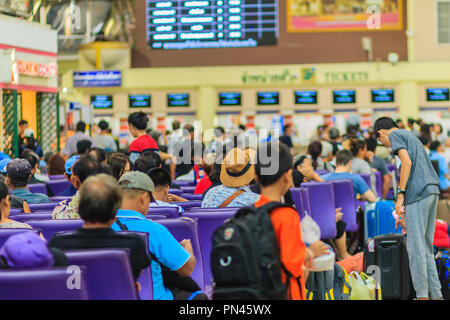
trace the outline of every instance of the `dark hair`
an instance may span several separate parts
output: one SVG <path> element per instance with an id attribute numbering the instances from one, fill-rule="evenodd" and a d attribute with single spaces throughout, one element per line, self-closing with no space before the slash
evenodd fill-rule
<path id="1" fill-rule="evenodd" d="M 172 123 L 172 126 L 173 130 L 177 130 L 180 129 L 181 125 L 180 121 L 176 120 L 175 119 Z"/>
<path id="2" fill-rule="evenodd" d="M 322 143 L 319 141 L 314 141 L 310 143 L 308 147 L 308 152 L 311 156 L 312 160 L 312 165 L 315 171 L 317 169 L 318 163 L 318 159 L 322 153 Z"/>
<path id="3" fill-rule="evenodd" d="M 102 169 L 100 164 L 98 160 L 88 155 L 86 155 L 81 157 L 76 161 L 72 167 L 72 175 L 77 176 L 80 180 L 82 184 L 88 177 L 96 175 L 102 173 Z"/>
<path id="4" fill-rule="evenodd" d="M 289 123 L 289 124 L 284 125 L 283 129 L 283 133 L 284 132 L 291 127 L 292 127 L 292 124 Z"/>
<path id="5" fill-rule="evenodd" d="M 113 153 L 109 158 L 108 162 L 111 168 L 112 174 L 112 176 L 116 178 L 118 181 L 121 176 L 122 176 L 125 169 L 127 163 L 129 163 L 130 164 L 130 168 L 131 170 L 131 162 L 127 156 L 121 153 Z"/>
<path id="6" fill-rule="evenodd" d="M 108 161 L 107 160 L 107 153 L 104 149 L 97 147 L 91 147 L 88 152 L 91 156 L 95 158 L 100 162 Z"/>
<path id="7" fill-rule="evenodd" d="M 256 156 L 255 171 L 256 175 L 261 186 L 265 187 L 271 185 L 275 184 L 281 177 L 285 173 L 292 169 L 293 165 L 293 159 L 289 148 L 285 145 L 278 142 L 271 142 L 265 143 L 259 146 L 258 151 Z M 263 170 L 274 167 L 278 165 L 278 171 L 274 174 L 263 174 Z M 268 159 L 262 159 L 263 157 Z"/>
<path id="8" fill-rule="evenodd" d="M 429 144 L 431 139 L 428 136 L 422 135 L 419 138 L 420 142 L 425 146 Z"/>
<path id="9" fill-rule="evenodd" d="M 412 118 L 408 118 L 407 120 L 408 124 L 409 124 L 413 125 L 416 121 Z"/>
<path id="10" fill-rule="evenodd" d="M 338 166 L 342 165 L 344 166 L 348 164 L 353 158 L 352 153 L 348 150 L 341 150 L 337 152 L 336 157 L 336 165 Z"/>
<path id="11" fill-rule="evenodd" d="M 378 143 L 376 139 L 374 138 L 368 138 L 366 141 L 367 149 L 368 151 L 375 152 L 376 148 L 378 145 Z"/>
<path id="12" fill-rule="evenodd" d="M 337 128 L 333 127 L 332 128 L 331 127 L 329 131 L 328 135 L 329 133 L 329 138 L 332 140 L 334 140 L 338 138 L 339 136 L 339 130 Z"/>
<path id="13" fill-rule="evenodd" d="M 220 127 L 216 127 L 214 130 L 215 136 L 218 138 L 222 136 L 225 132 L 224 128 L 219 126 Z"/>
<path id="14" fill-rule="evenodd" d="M 433 125 L 438 125 L 440 129 L 440 133 L 443 133 L 443 128 L 441 124 L 440 123 L 436 123 Z"/>
<path id="15" fill-rule="evenodd" d="M 128 123 L 131 124 L 139 130 L 146 130 L 149 119 L 147 115 L 143 112 L 135 112 L 131 114 L 130 114 L 128 118 Z"/>
<path id="16" fill-rule="evenodd" d="M 389 130 L 393 128 L 398 128 L 398 126 L 395 121 L 391 118 L 387 117 L 381 117 L 376 120 L 374 125 L 374 129 L 376 137 L 379 137 L 379 135 L 378 131 L 381 130 Z"/>
<path id="17" fill-rule="evenodd" d="M 76 146 L 78 155 L 79 154 L 83 154 L 91 148 L 92 142 L 89 140 L 82 140 L 78 141 Z"/>
<path id="18" fill-rule="evenodd" d="M 431 142 L 429 149 L 432 151 L 436 151 L 439 147 L 441 144 L 440 142 L 436 140 L 436 141 Z"/>
<path id="19" fill-rule="evenodd" d="M 423 135 L 427 136 L 431 141 L 431 126 L 428 124 L 424 124 L 420 129 L 420 134 Z"/>
<path id="20" fill-rule="evenodd" d="M 104 121 L 106 120 L 102 120 L 98 123 L 98 127 L 102 130 L 104 130 L 108 129 L 109 125 L 108 122 Z"/>
<path id="21" fill-rule="evenodd" d="M 63 175 L 65 172 L 65 161 L 61 154 L 57 153 L 56 153 L 49 158 L 48 165 L 48 175 Z"/>
<path id="22" fill-rule="evenodd" d="M 29 123 L 28 122 L 28 121 L 23 119 L 19 121 L 18 125 L 21 126 Z"/>
<path id="23" fill-rule="evenodd" d="M 86 129 L 86 123 L 82 122 L 84 121 L 79 121 L 76 125 L 76 131 L 80 131 L 84 133 Z"/>
<path id="24" fill-rule="evenodd" d="M 296 188 L 300 187 L 304 180 L 304 177 L 302 173 L 295 169 L 292 171 L 293 179 L 293 183 Z"/>
<path id="25" fill-rule="evenodd" d="M 151 150 L 148 150 L 141 154 L 139 158 L 134 162 L 134 170 L 146 173 L 151 169 L 156 167 L 160 167 L 162 163 L 161 158 L 159 154 Z"/>
<path id="26" fill-rule="evenodd" d="M 238 126 L 240 130 L 241 130 L 245 131 L 246 129 L 245 125 L 243 124 L 239 124 L 239 126 Z"/>
<path id="27" fill-rule="evenodd" d="M 78 209 L 79 215 L 84 221 L 105 223 L 115 218 L 118 209 L 120 208 L 122 200 L 122 189 L 117 185 L 117 181 L 113 177 L 103 174 L 99 174 L 99 175 L 91 177 L 83 184 L 80 190 L 80 197 Z"/>
<path id="28" fill-rule="evenodd" d="M 27 160 L 33 170 L 39 163 L 39 156 L 32 151 L 30 152 L 23 152 L 21 156 L 21 158 Z"/>
<path id="29" fill-rule="evenodd" d="M 397 124 L 401 122 L 403 122 L 403 120 L 399 118 L 400 119 L 398 119 L 395 121 Z"/>
<path id="30" fill-rule="evenodd" d="M 153 168 L 148 171 L 147 175 L 150 177 L 153 182 L 155 186 L 155 188 L 161 187 L 165 187 L 170 186 L 171 182 L 171 178 L 169 173 L 166 169 L 162 168 Z"/>
<path id="31" fill-rule="evenodd" d="M 293 168 L 295 169 L 300 165 L 304 162 L 303 161 L 308 157 L 305 155 L 301 155 L 294 163 Z"/>
<path id="32" fill-rule="evenodd" d="M 34 139 L 34 135 L 30 136 L 32 137 L 25 137 L 24 140 L 25 138 L 27 142 L 26 144 L 26 148 L 28 148 L 34 150 L 37 144 L 37 142 L 35 138 Z"/>
<path id="33" fill-rule="evenodd" d="M 363 140 L 356 139 L 352 139 L 350 142 L 350 148 L 353 155 L 353 156 L 357 156 L 359 150 L 363 150 L 365 148 L 366 144 L 367 143 Z"/>
<path id="34" fill-rule="evenodd" d="M 191 134 L 193 131 L 194 133 L 194 127 L 193 125 L 188 123 L 183 126 L 183 133 L 184 135 Z"/>

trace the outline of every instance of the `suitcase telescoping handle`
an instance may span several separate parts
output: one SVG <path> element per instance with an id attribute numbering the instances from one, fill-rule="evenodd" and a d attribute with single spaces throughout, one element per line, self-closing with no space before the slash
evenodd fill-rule
<path id="1" fill-rule="evenodd" d="M 381 240 L 380 245 L 386 248 L 387 247 L 394 245 L 398 245 L 399 243 L 398 241 L 394 240 L 384 240 L 386 241 L 382 241 Z"/>

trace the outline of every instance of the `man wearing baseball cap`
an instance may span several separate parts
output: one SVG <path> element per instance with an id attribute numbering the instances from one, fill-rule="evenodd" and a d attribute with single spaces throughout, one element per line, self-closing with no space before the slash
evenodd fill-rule
<path id="1" fill-rule="evenodd" d="M 64 196 L 71 197 L 75 195 L 77 191 L 77 190 L 73 185 L 72 181 L 71 180 L 72 172 L 72 168 L 75 163 L 80 157 L 79 155 L 75 155 L 68 159 L 65 163 L 65 174 L 64 172 L 65 177 L 71 184 L 68 188 L 56 196 Z"/>
<path id="2" fill-rule="evenodd" d="M 47 195 L 39 193 L 31 193 L 27 186 L 31 176 L 32 172 L 32 168 L 28 161 L 24 159 L 13 159 L 7 166 L 7 184 L 12 188 L 11 194 L 19 197 L 25 200 L 29 204 L 43 203 L 47 203 L 51 202 L 50 198 Z"/>
<path id="3" fill-rule="evenodd" d="M 155 186 L 152 180 L 144 173 L 136 171 L 124 174 L 119 181 L 119 185 L 123 192 L 122 204 L 116 215 L 116 222 L 112 225 L 112 229 L 116 231 L 127 230 L 149 233 L 149 250 L 153 258 L 151 262 L 153 286 L 153 300 L 186 300 L 191 296 L 195 299 L 204 299 L 207 297 L 200 292 L 200 288 L 193 280 L 189 278 L 194 269 L 196 262 L 190 240 L 184 240 L 178 243 L 168 230 L 162 225 L 154 222 L 146 218 L 149 206 Z M 182 277 L 184 281 L 175 281 L 176 283 L 169 283 L 166 277 L 163 283 L 163 274 L 161 266 L 165 266 L 172 271 L 172 279 L 175 273 L 175 279 Z M 180 289 L 181 284 L 190 284 Z M 171 287 L 167 289 L 166 285 Z"/>

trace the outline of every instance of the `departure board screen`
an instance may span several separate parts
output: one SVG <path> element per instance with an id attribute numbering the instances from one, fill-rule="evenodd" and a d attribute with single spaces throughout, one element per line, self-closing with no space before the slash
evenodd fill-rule
<path id="1" fill-rule="evenodd" d="M 257 95 L 257 101 L 258 105 L 278 105 L 279 103 L 279 92 L 258 92 Z"/>
<path id="2" fill-rule="evenodd" d="M 91 96 L 91 106 L 95 109 L 109 109 L 113 108 L 113 99 L 111 95 L 94 95 L 96 96 Z"/>
<path id="3" fill-rule="evenodd" d="M 448 101 L 450 100 L 449 89 L 447 88 L 428 88 L 427 91 L 427 101 L 431 102 L 444 101 Z"/>
<path id="4" fill-rule="evenodd" d="M 294 92 L 295 98 L 295 104 L 317 104 L 317 91 L 311 90 L 307 90 L 309 91 L 296 91 Z"/>
<path id="5" fill-rule="evenodd" d="M 147 108 L 151 107 L 151 95 L 129 95 L 129 107 L 132 108 Z"/>
<path id="6" fill-rule="evenodd" d="M 233 92 L 226 92 L 222 93 L 219 93 L 219 105 L 222 106 L 240 106 L 241 104 L 241 93 Z"/>
<path id="7" fill-rule="evenodd" d="M 372 102 L 375 103 L 389 103 L 394 102 L 394 90 L 392 89 L 373 89 L 372 92 Z"/>
<path id="8" fill-rule="evenodd" d="M 265 45 L 276 45 L 278 34 L 278 0 L 178 0 L 174 1 L 146 0 L 147 26 L 147 39 L 151 49 L 185 49 L 255 47 Z"/>
<path id="9" fill-rule="evenodd" d="M 355 103 L 356 101 L 356 94 L 355 90 L 334 90 L 333 93 L 333 102 L 336 104 L 340 104 Z"/>
<path id="10" fill-rule="evenodd" d="M 167 97 L 167 103 L 168 107 L 189 107 L 190 103 L 189 94 L 185 93 L 178 93 L 176 94 L 168 94 Z"/>

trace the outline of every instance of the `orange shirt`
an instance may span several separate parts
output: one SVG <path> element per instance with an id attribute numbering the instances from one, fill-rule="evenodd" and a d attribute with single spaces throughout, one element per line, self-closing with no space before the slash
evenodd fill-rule
<path id="1" fill-rule="evenodd" d="M 299 215 L 296 210 L 289 208 L 277 208 L 271 212 L 270 216 L 279 248 L 280 248 L 280 253 L 281 261 L 285 268 L 295 277 L 301 276 L 301 294 L 297 282 L 294 278 L 291 278 L 289 287 L 292 300 L 305 300 L 305 284 L 303 272 L 303 268 L 306 251 L 306 246 L 302 240 Z M 262 195 L 255 204 L 255 207 L 260 207 L 270 202 L 270 199 Z M 286 282 L 286 275 L 282 269 L 282 281 Z"/>

